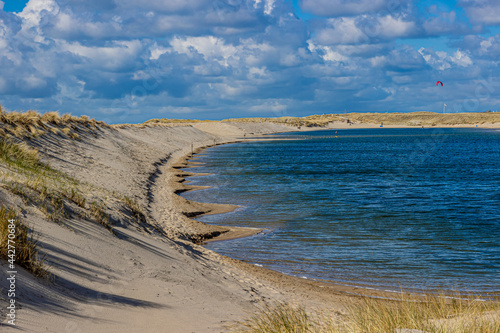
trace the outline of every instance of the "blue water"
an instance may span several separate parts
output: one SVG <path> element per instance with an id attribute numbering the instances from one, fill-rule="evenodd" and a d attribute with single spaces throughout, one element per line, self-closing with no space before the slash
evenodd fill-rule
<path id="1" fill-rule="evenodd" d="M 249 238 L 210 243 L 206 247 L 225 255 L 296 276 L 392 289 L 407 288 L 427 289 L 434 288 L 449 288 L 478 292 L 499 292 L 500 286 L 500 132 L 472 129 L 393 129 L 382 128 L 350 130 L 324 131 L 275 135 L 275 140 L 240 143 L 214 147 L 197 156 L 205 165 L 189 171 L 213 173 L 208 176 L 191 177 L 192 185 L 211 185 L 210 189 L 184 193 L 184 197 L 198 201 L 236 204 L 243 207 L 232 213 L 201 217 L 201 221 L 216 224 L 265 228 L 266 232 Z"/>

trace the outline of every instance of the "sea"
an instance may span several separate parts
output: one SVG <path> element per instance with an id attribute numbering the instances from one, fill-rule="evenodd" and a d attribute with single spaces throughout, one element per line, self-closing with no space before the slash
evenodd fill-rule
<path id="1" fill-rule="evenodd" d="M 366 286 L 388 290 L 431 290 L 442 289 L 484 294 L 500 295 L 500 131 L 471 128 L 413 128 L 407 129 L 377 128 L 373 129 L 344 129 L 289 133 L 269 136 L 261 140 L 223 145 L 210 148 L 195 156 L 203 164 L 188 171 L 210 174 L 188 178 L 192 185 L 211 186 L 206 189 L 183 193 L 184 198 L 197 201 L 240 205 L 234 212 L 200 217 L 200 221 L 213 224 L 262 228 L 262 233 L 246 238 L 207 243 L 205 247 L 227 256 L 284 273 L 308 279 L 325 280 L 348 285 Z"/>

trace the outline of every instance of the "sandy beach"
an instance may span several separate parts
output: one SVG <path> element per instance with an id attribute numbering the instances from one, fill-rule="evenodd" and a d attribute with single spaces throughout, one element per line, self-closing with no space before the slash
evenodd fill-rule
<path id="1" fill-rule="evenodd" d="M 83 216 L 72 213 L 69 205 L 64 219 L 57 221 L 48 220 L 35 205 L 26 202 L 2 185 L 0 195 L 2 203 L 17 210 L 22 221 L 34 229 L 51 275 L 49 280 L 35 278 L 28 272 L 18 266 L 16 279 L 17 299 L 16 327 L 2 326 L 2 332 L 204 332 L 223 332 L 235 321 L 245 318 L 261 306 L 279 301 L 342 312 L 345 297 L 356 297 L 357 293 L 390 296 L 387 292 L 296 278 L 225 257 L 204 248 L 202 242 L 248 236 L 260 230 L 207 225 L 191 219 L 202 214 L 215 214 L 234 210 L 236 206 L 199 203 L 186 200 L 177 194 L 193 189 L 185 178 L 190 175 L 189 168 L 197 163 L 191 154 L 199 152 L 208 147 L 278 132 L 297 131 L 297 127 L 271 123 L 254 123 L 209 122 L 192 124 L 137 126 L 97 126 L 92 130 L 81 132 L 79 141 L 60 134 L 50 133 L 30 140 L 29 144 L 39 150 L 42 161 L 79 181 L 87 201 L 102 201 L 104 210 L 109 216 L 113 232 Z M 134 200 L 141 217 L 135 221 L 120 199 Z M 0 276 L 2 290 L 8 289 L 6 262 L 2 262 Z M 0 298 L 0 317 L 6 318 L 7 299 Z M 332 123 L 329 128 L 353 128 L 352 125 Z M 377 124 L 358 124 L 357 127 L 376 127 Z M 6 170 L 2 169 L 2 177 L 6 177 Z"/>
<path id="2" fill-rule="evenodd" d="M 223 257 L 194 244 L 218 234 L 225 233 L 229 228 L 204 225 L 189 218 L 198 214 L 228 211 L 234 207 L 202 204 L 187 201 L 174 193 L 185 185 L 179 182 L 185 175 L 178 169 L 191 153 L 191 143 L 195 151 L 210 145 L 234 141 L 245 133 L 249 136 L 293 130 L 292 128 L 271 124 L 214 124 L 210 126 L 202 124 L 171 127 L 166 126 L 111 128 L 100 127 L 93 133 L 87 133 L 77 141 L 55 135 L 45 135 L 31 144 L 40 147 L 42 160 L 56 169 L 68 174 L 86 184 L 95 199 L 102 198 L 106 204 L 106 211 L 112 216 L 114 235 L 98 224 L 73 215 L 59 223 L 46 220 L 36 207 L 27 204 L 4 188 L 0 188 L 0 198 L 4 204 L 22 211 L 21 219 L 35 230 L 52 277 L 50 281 L 35 278 L 19 267 L 17 277 L 18 307 L 16 328 L 2 327 L 5 332 L 21 330 L 32 332 L 160 332 L 222 332 L 225 324 L 241 318 L 252 312 L 255 306 L 267 301 L 301 297 L 295 292 L 294 279 L 290 279 L 290 291 L 279 288 L 260 276 L 270 274 L 277 284 L 282 284 L 280 275 L 259 268 L 257 274 L 252 274 L 256 268 Z M 116 197 L 121 195 L 137 200 L 146 217 L 147 225 L 132 225 L 126 222 L 116 203 Z M 233 230 L 225 235 L 231 237 L 248 235 L 248 230 Z M 2 264 L 1 279 L 2 289 L 7 287 L 6 274 L 7 266 Z M 5 319 L 6 300 L 2 300 L 1 315 Z"/>

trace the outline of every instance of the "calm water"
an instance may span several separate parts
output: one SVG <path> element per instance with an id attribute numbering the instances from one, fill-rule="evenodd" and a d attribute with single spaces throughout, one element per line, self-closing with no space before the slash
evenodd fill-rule
<path id="1" fill-rule="evenodd" d="M 214 186 L 210 189 L 185 193 L 186 198 L 199 201 L 237 204 L 243 207 L 232 213 L 200 218 L 206 223 L 266 228 L 265 233 L 248 238 L 207 244 L 207 247 L 225 255 L 294 275 L 388 288 L 452 288 L 480 292 L 500 291 L 500 132 L 469 129 L 380 129 L 357 130 L 324 131 L 278 135 L 275 140 L 226 145 L 212 148 L 197 157 L 206 164 L 190 171 L 214 173 L 209 176 L 191 177 L 192 184 Z"/>

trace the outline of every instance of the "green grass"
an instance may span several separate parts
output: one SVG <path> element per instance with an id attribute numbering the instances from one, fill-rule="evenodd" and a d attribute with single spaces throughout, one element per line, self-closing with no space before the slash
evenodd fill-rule
<path id="1" fill-rule="evenodd" d="M 4 139 L 0 138 L 0 160 L 5 163 L 11 166 L 26 170 L 37 170 L 42 168 L 38 155 L 37 151 L 28 147 L 27 145 L 15 143 L 11 141 Z"/>
<path id="2" fill-rule="evenodd" d="M 60 222 L 67 217 L 68 204 L 73 203 L 84 211 L 80 216 L 85 216 L 104 226 L 112 232 L 109 215 L 105 212 L 103 203 L 95 200 L 88 204 L 80 183 L 75 179 L 41 162 L 37 151 L 24 143 L 16 143 L 4 138 L 0 138 L 0 164 L 8 168 L 6 172 L 0 171 L 4 188 L 21 197 L 25 203 L 37 207 L 49 220 Z"/>
<path id="3" fill-rule="evenodd" d="M 0 256 L 2 259 L 9 260 L 9 250 L 8 243 L 9 227 L 8 229 L 9 220 L 14 220 L 15 238 L 10 240 L 16 242 L 11 244 L 11 245 L 15 244 L 15 257 L 14 264 L 23 267 L 38 277 L 45 277 L 49 276 L 45 263 L 45 257 L 39 254 L 38 242 L 34 237 L 32 232 L 30 232 L 29 227 L 22 223 L 14 210 L 6 208 L 4 205 L 0 205 Z"/>
<path id="4" fill-rule="evenodd" d="M 250 333 L 384 333 L 394 332 L 398 329 L 412 329 L 426 332 L 447 333 L 500 333 L 500 305 L 498 301 L 485 301 L 479 300 L 472 296 L 457 294 L 447 296 L 443 294 L 439 295 L 415 296 L 402 292 L 397 300 L 388 300 L 365 297 L 346 300 L 346 311 L 342 314 L 324 311 L 310 312 L 299 306 L 292 306 L 280 303 L 274 306 L 261 308 L 257 313 L 246 320 L 236 323 L 233 327 L 233 332 Z"/>

